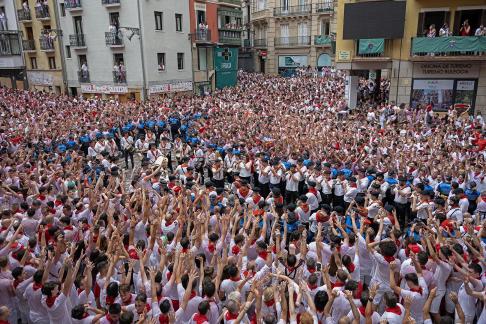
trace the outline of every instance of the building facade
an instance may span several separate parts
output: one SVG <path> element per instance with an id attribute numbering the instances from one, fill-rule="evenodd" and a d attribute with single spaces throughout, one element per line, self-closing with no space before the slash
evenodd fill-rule
<path id="1" fill-rule="evenodd" d="M 335 12 L 336 1 L 332 0 L 251 0 L 251 10 L 250 17 L 252 46 L 255 50 L 255 70 L 264 73 L 290 75 L 294 73 L 296 68 L 309 66 L 321 68 L 331 66 L 334 58 Z"/>
<path id="2" fill-rule="evenodd" d="M 190 0 L 189 3 L 192 49 L 192 59 L 193 75 L 196 93 L 202 94 L 218 88 L 235 85 L 238 66 L 238 49 L 242 47 L 244 28 L 242 17 L 242 4 L 240 0 L 221 0 L 217 1 L 203 0 Z"/>
<path id="3" fill-rule="evenodd" d="M 22 56 L 22 50 L 20 34 L 18 27 L 17 18 L 14 3 L 9 0 L 0 0 L 0 85 L 1 85 L 13 88 L 24 88 L 25 68 Z"/>
<path id="4" fill-rule="evenodd" d="M 414 107 L 431 105 L 435 111 L 445 111 L 452 106 L 459 110 L 468 109 L 472 114 L 486 113 L 486 41 L 484 36 L 475 36 L 482 33 L 480 27 L 486 23 L 486 6 L 483 0 L 451 0 L 444 3 L 430 0 L 406 1 L 405 17 L 402 38 L 394 39 L 377 39 L 372 37 L 359 39 L 343 39 L 343 30 L 348 22 L 344 19 L 345 4 L 350 1 L 339 0 L 337 12 L 337 42 L 336 67 L 346 71 L 352 77 L 386 76 L 390 81 L 389 100 L 399 104 L 403 103 Z"/>
<path id="5" fill-rule="evenodd" d="M 93 1 L 81 0 L 64 0 L 59 3 L 60 20 L 63 32 L 67 84 L 71 95 L 114 97 L 121 100 L 132 99 L 141 100 L 148 97 L 178 92 L 193 91 L 190 50 L 188 4 L 184 1 L 97 0 Z"/>
<path id="6" fill-rule="evenodd" d="M 29 0 L 14 0 L 10 1 L 15 7 L 19 28 L 23 37 L 21 41 L 22 45 L 23 58 L 26 70 L 26 76 L 30 90 L 41 90 L 58 94 L 65 93 L 64 63 L 62 59 L 62 33 L 59 27 L 56 3 L 54 0 L 43 1 Z"/>

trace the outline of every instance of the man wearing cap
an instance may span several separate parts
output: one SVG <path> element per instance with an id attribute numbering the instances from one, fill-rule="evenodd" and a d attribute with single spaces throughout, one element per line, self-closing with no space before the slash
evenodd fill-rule
<path id="1" fill-rule="evenodd" d="M 409 215 L 409 211 L 410 209 L 409 204 L 409 200 L 411 193 L 411 188 L 407 184 L 407 178 L 403 176 L 398 177 L 399 184 L 393 188 L 394 199 L 394 203 L 399 223 L 403 226 L 408 223 Z"/>

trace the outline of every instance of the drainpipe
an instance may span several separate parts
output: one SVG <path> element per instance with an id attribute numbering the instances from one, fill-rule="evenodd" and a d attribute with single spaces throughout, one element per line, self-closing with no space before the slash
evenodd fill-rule
<path id="1" fill-rule="evenodd" d="M 58 43 L 60 51 L 61 59 L 61 64 L 63 79 L 64 90 L 65 94 L 68 94 L 67 83 L 67 74 L 65 61 L 65 57 L 63 41 L 63 34 L 61 29 L 60 20 L 59 10 L 57 1 L 52 1 L 55 13 L 56 27 L 57 30 L 56 33 L 58 39 Z"/>
<path id="2" fill-rule="evenodd" d="M 19 32 L 19 38 L 21 50 L 21 55 L 23 64 L 24 88 L 25 89 L 29 89 L 29 84 L 27 74 L 27 63 L 23 48 L 23 32 L 21 28 L 21 25 L 18 18 L 17 13 L 17 1 L 14 1 L 13 3 L 15 18 L 16 23 L 18 32 Z"/>
<path id="3" fill-rule="evenodd" d="M 141 13 L 140 0 L 137 0 L 138 22 L 138 27 L 140 31 L 139 42 L 141 59 L 143 80 L 142 87 L 141 100 L 144 101 L 147 99 L 147 84 L 146 79 L 145 62 L 143 46 L 143 32 L 141 22 Z"/>

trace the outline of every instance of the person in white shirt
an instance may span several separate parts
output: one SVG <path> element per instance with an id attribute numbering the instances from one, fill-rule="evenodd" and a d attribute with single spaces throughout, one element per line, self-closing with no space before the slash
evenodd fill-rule
<path id="1" fill-rule="evenodd" d="M 161 156 L 162 156 L 162 152 L 158 149 L 157 149 L 155 144 L 151 144 L 148 151 L 147 152 L 146 156 L 149 162 L 151 163 L 155 163 L 156 160 Z"/>
<path id="2" fill-rule="evenodd" d="M 396 211 L 399 223 L 403 225 L 407 224 L 409 217 L 409 211 L 410 209 L 409 204 L 409 200 L 411 193 L 411 188 L 406 184 L 407 178 L 402 176 L 398 178 L 399 184 L 393 188 L 394 198 L 394 204 Z"/>
<path id="3" fill-rule="evenodd" d="M 405 317 L 405 309 L 402 305 L 398 303 L 398 300 L 395 294 L 391 292 L 387 292 L 384 296 L 385 301 L 386 305 L 385 310 L 381 317 L 380 321 L 386 320 L 388 324 L 402 324 Z"/>
<path id="4" fill-rule="evenodd" d="M 287 204 L 292 203 L 294 203 L 298 197 L 298 188 L 299 182 L 301 178 L 300 174 L 296 169 L 295 165 L 292 164 L 290 167 L 290 170 L 286 172 L 286 177 L 285 175 L 286 183 L 285 188 L 286 192 L 285 195 L 285 199 Z"/>
<path id="5" fill-rule="evenodd" d="M 130 156 L 131 165 L 132 163 L 132 168 L 134 168 L 134 156 L 135 148 L 134 141 L 132 136 L 125 132 L 122 137 L 120 141 L 124 156 L 126 167 L 128 170 L 129 166 L 128 159 Z"/>

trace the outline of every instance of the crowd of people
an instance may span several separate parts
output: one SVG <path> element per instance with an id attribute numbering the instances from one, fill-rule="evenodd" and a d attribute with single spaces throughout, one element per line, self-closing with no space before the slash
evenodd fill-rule
<path id="1" fill-rule="evenodd" d="M 0 88 L 0 199 L 1 213 L 0 246 L 0 323 L 197 323 L 261 323 L 268 324 L 301 323 L 486 323 L 486 271 L 485 254 L 486 235 L 485 124 L 481 117 L 459 116 L 453 109 L 444 115 L 391 103 L 373 103 L 339 116 L 345 104 L 343 78 L 338 74 L 288 78 L 240 73 L 238 85 L 214 92 L 211 96 L 177 96 L 125 103 L 97 98 L 86 99 Z"/>

